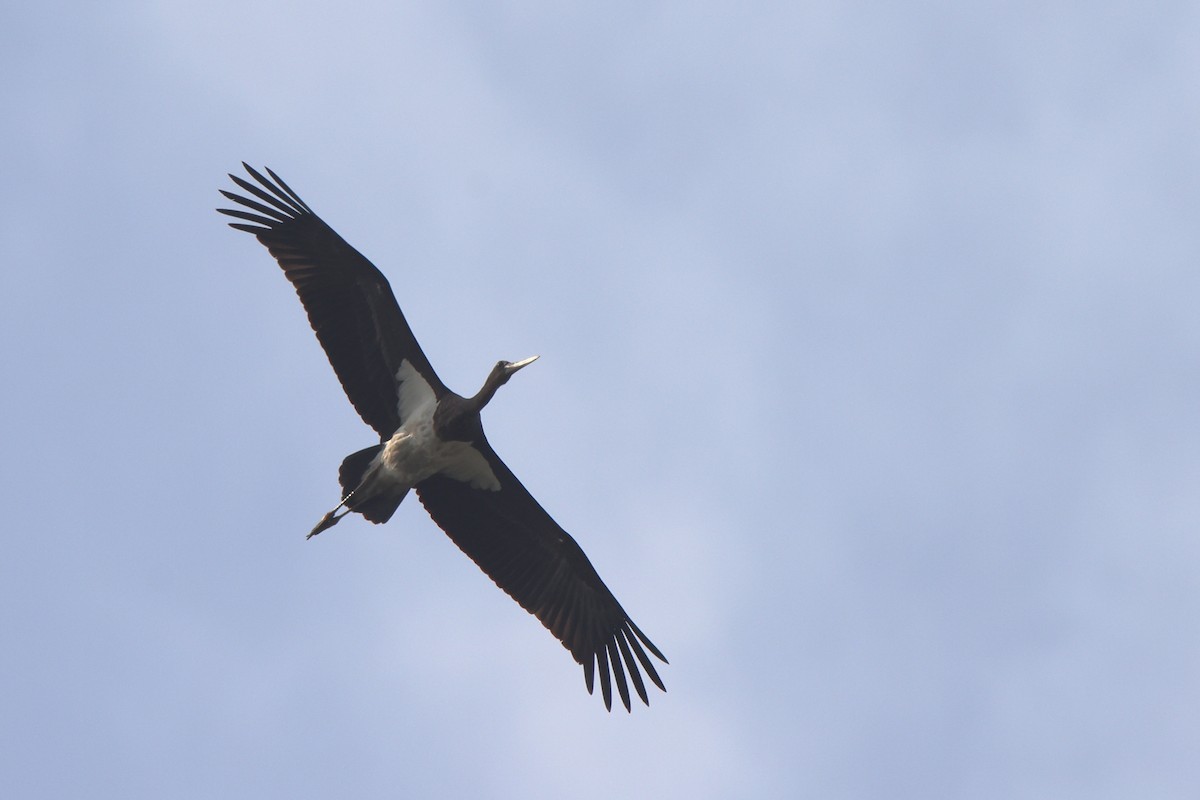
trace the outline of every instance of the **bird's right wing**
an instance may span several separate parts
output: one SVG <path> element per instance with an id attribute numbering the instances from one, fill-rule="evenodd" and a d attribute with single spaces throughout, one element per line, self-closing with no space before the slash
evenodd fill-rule
<path id="1" fill-rule="evenodd" d="M 254 224 L 231 222 L 231 227 L 254 234 L 278 262 L 300 298 L 312 326 L 351 403 L 365 421 L 385 439 L 401 426 L 399 403 L 402 364 L 406 359 L 439 398 L 447 391 L 423 353 L 395 299 L 389 283 L 379 270 L 324 222 L 269 168 L 270 180 L 244 163 L 243 167 L 263 188 L 230 174 L 235 184 L 256 199 L 222 190 L 221 195 L 247 209 L 217 209 L 222 213 Z"/>
<path id="2" fill-rule="evenodd" d="M 473 443 L 485 457 L 501 485 L 498 491 L 477 488 L 439 473 L 416 486 L 418 496 L 436 523 L 497 585 L 542 622 L 584 668 L 587 690 L 594 691 L 594 669 L 598 668 L 604 703 L 611 710 L 613 682 L 627 711 L 631 705 L 626 675 L 644 704 L 650 704 L 639 666 L 654 684 L 665 691 L 665 687 L 645 650 L 667 663 L 662 653 L 636 626 L 606 586 L 576 541 L 554 521 L 485 442 Z"/>

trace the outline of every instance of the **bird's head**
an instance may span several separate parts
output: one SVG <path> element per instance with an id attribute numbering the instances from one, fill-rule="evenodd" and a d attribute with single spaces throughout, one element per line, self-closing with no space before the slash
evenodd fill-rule
<path id="1" fill-rule="evenodd" d="M 521 369 L 537 360 L 541 356 L 535 355 L 516 362 L 511 362 L 502 360 L 498 362 L 493 369 L 493 373 L 502 385 L 508 381 L 511 376 Z"/>
<path id="2" fill-rule="evenodd" d="M 536 355 L 516 362 L 502 360 L 496 363 L 478 394 L 471 400 L 476 409 L 480 409 L 488 403 L 498 388 L 508 382 L 513 374 L 537 360 L 540 356 Z"/>

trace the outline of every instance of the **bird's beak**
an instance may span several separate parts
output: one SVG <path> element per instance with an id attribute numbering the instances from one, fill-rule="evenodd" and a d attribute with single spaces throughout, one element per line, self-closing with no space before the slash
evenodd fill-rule
<path id="1" fill-rule="evenodd" d="M 537 360 L 540 356 L 536 355 L 517 362 L 510 362 L 505 368 L 506 373 L 510 376 L 519 370 Z"/>

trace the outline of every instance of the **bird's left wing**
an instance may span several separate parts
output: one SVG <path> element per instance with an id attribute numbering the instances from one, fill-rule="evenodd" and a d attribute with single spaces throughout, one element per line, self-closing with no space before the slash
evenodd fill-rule
<path id="1" fill-rule="evenodd" d="M 475 443 L 500 481 L 500 490 L 477 489 L 440 473 L 416 485 L 419 498 L 439 527 L 500 587 L 555 635 L 583 668 L 588 692 L 594 691 L 594 670 L 598 669 L 604 703 L 611 710 L 613 682 L 627 711 L 631 708 L 627 676 L 643 703 L 650 704 L 641 671 L 660 689 L 666 689 L 646 651 L 667 663 L 659 649 L 641 632 L 608 589 L 578 544 L 536 501 L 485 441 Z"/>
<path id="2" fill-rule="evenodd" d="M 398 403 L 402 365 L 406 359 L 439 398 L 447 391 L 428 362 L 397 303 L 389 283 L 379 270 L 318 217 L 284 181 L 268 168 L 269 179 L 246 164 L 242 164 L 260 186 L 230 174 L 232 181 L 255 199 L 222 190 L 221 195 L 247 209 L 217 209 L 221 213 L 246 221 L 230 223 L 231 227 L 254 234 L 278 262 L 298 294 L 314 330 L 347 395 L 360 416 L 385 439 L 402 425 Z"/>

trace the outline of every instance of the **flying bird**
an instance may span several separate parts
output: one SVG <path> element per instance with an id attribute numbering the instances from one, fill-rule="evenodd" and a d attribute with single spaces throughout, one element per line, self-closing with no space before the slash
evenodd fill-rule
<path id="1" fill-rule="evenodd" d="M 229 178 L 249 196 L 221 190 L 222 195 L 242 208 L 216 210 L 241 221 L 229 225 L 254 235 L 274 257 L 297 292 L 312 327 L 357 414 L 379 435 L 379 443 L 346 456 L 340 468 L 341 501 L 307 534 L 311 539 L 353 511 L 375 524 L 388 522 L 411 488 L 449 538 L 502 589 L 543 624 L 583 667 L 587 691 L 592 694 L 597 671 L 606 708 L 611 710 L 614 683 L 626 710 L 631 710 L 629 682 L 644 703 L 650 705 L 642 671 L 659 689 L 666 690 L 647 651 L 666 664 L 664 655 L 631 620 L 574 539 L 544 510 L 487 443 L 479 414 L 501 386 L 538 357 L 496 362 L 477 393 L 467 398 L 448 389 L 438 377 L 411 330 L 384 275 L 330 227 L 276 174 L 267 168 L 268 178 L 242 163 L 257 185 L 230 173 Z"/>

